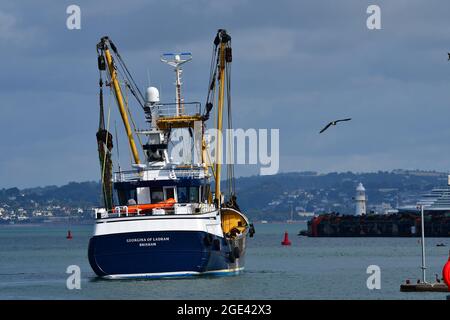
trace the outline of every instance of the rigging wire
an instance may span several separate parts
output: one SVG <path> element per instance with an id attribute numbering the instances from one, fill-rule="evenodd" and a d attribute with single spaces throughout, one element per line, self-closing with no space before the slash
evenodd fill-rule
<path id="1" fill-rule="evenodd" d="M 215 118 L 217 114 L 215 109 L 213 109 L 213 101 L 215 101 L 216 95 L 216 79 L 218 64 L 219 62 L 218 47 L 216 43 L 214 43 L 211 59 L 210 66 L 210 76 L 208 84 L 208 92 L 205 107 L 205 112 L 203 116 L 202 129 L 202 135 L 205 136 L 206 126 L 206 120 L 208 120 L 210 116 L 210 112 L 213 111 L 213 118 Z M 205 146 L 205 151 L 208 158 L 208 167 L 211 168 L 214 177 L 216 176 L 214 170 L 214 165 L 211 160 L 211 156 L 209 146 L 209 142 Z"/>
<path id="2" fill-rule="evenodd" d="M 136 134 L 136 125 L 133 118 L 129 108 L 128 105 L 128 96 L 126 88 L 129 88 L 126 84 L 126 79 L 124 83 L 118 80 L 118 81 L 122 91 L 124 85 L 125 89 L 125 105 L 127 112 L 129 116 L 134 129 L 134 133 Z M 112 81 L 111 75 L 107 72 L 106 71 L 107 82 L 107 86 L 109 86 L 110 90 L 110 97 L 109 95 L 110 99 L 112 94 L 117 100 L 117 96 L 111 85 Z M 130 163 L 133 164 L 133 157 L 131 147 L 127 149 L 129 149 L 130 161 Z M 137 136 L 138 140 L 141 146 L 142 149 L 143 147 L 142 142 L 138 134 Z M 123 77 L 122 73 L 118 70 L 117 74 Z"/>
<path id="3" fill-rule="evenodd" d="M 140 145 L 143 150 L 143 144 L 141 140 L 140 135 L 137 134 L 137 127 L 133 117 L 129 108 L 128 99 L 128 94 L 126 89 L 127 87 L 125 84 L 125 104 L 127 111 L 127 112 L 129 116 L 133 126 L 134 132 L 136 135 Z"/>
<path id="4" fill-rule="evenodd" d="M 137 96 L 136 91 L 134 86 L 133 88 L 133 84 L 129 81 L 133 81 L 128 78 L 124 69 L 119 65 L 120 67 L 121 68 L 117 68 L 117 66 L 114 61 L 114 67 L 120 77 L 118 78 L 124 79 L 124 83 L 125 87 L 129 89 L 132 94 L 135 98 L 138 103 L 145 112 L 145 102 L 142 102 L 144 101 L 143 97 L 141 102 L 140 98 Z"/>
<path id="5" fill-rule="evenodd" d="M 117 127 L 117 123 L 118 122 L 114 121 L 115 132 L 116 146 L 117 152 L 118 168 L 119 173 L 121 172 L 120 159 L 119 143 L 118 138 Z"/>
<path id="6" fill-rule="evenodd" d="M 213 48 L 212 57 L 211 56 L 210 67 L 210 73 L 208 85 L 208 89 L 207 102 L 211 102 L 210 95 L 211 92 L 215 86 L 215 78 L 217 67 L 217 46 L 216 44 Z M 214 61 L 216 61 L 216 65 L 214 65 Z"/>
<path id="7" fill-rule="evenodd" d="M 145 106 L 145 100 L 143 95 L 141 91 L 137 85 L 133 77 L 121 56 L 114 44 L 110 39 L 109 41 L 112 50 L 114 54 L 117 59 L 119 66 L 122 70 L 124 74 L 124 78 L 127 79 L 127 80 L 130 85 L 130 91 L 136 99 L 142 108 L 143 110 Z M 117 67 L 116 70 L 118 69 Z"/>
<path id="8" fill-rule="evenodd" d="M 205 108 L 205 112 L 203 116 L 204 120 L 205 121 L 209 119 L 210 113 L 213 107 L 213 102 L 215 99 L 216 78 L 217 72 L 218 62 L 219 64 L 218 46 L 216 42 L 215 41 L 213 48 L 210 65 L 210 74 L 208 84 L 207 92 L 208 92 L 206 100 Z"/>
<path id="9" fill-rule="evenodd" d="M 229 149 L 228 154 L 231 154 L 234 158 L 234 145 L 232 140 L 233 138 L 231 131 L 232 127 L 233 129 L 232 114 L 231 91 L 231 61 L 226 61 L 226 77 L 227 99 L 227 106 L 228 112 L 227 116 L 229 137 L 228 136 Z M 230 160 L 227 166 L 227 172 L 229 180 L 229 196 L 231 197 L 235 192 L 235 184 L 234 167 L 233 163 L 235 159 L 228 159 Z M 227 47 L 231 49 L 231 41 L 230 39 Z"/>
<path id="10" fill-rule="evenodd" d="M 228 90 L 229 84 L 229 78 L 227 74 L 226 78 L 227 86 L 227 140 L 227 164 L 226 168 L 227 172 L 227 183 L 228 195 L 230 196 L 232 193 L 232 166 L 231 164 L 233 160 L 231 157 L 234 156 L 234 147 L 232 139 L 233 139 L 233 135 L 230 129 L 231 129 L 231 121 L 230 106 Z"/>

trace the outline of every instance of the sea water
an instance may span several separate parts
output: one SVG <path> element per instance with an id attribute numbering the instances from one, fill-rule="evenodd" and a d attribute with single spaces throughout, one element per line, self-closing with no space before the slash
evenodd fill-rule
<path id="1" fill-rule="evenodd" d="M 22 225 L 0 226 L 0 299 L 221 299 L 432 299 L 445 300 L 447 293 L 400 293 L 400 284 L 409 279 L 414 282 L 421 277 L 421 246 L 418 238 L 310 238 L 297 236 L 298 231 L 307 227 L 301 224 L 255 224 L 256 234 L 247 241 L 246 270 L 240 275 L 236 276 L 162 280 L 102 280 L 97 278 L 88 263 L 87 248 L 93 227 L 88 225 L 78 226 L 30 226 Z M 450 242 L 448 238 L 426 238 L 427 278 L 434 281 L 436 272 L 441 278 L 442 267 L 447 260 Z M 66 283 L 69 276 L 66 272 L 70 265 L 79 266 L 81 273 L 81 289 L 68 289 Z M 380 289 L 368 289 L 367 280 L 371 275 L 367 273 L 367 268 L 373 264 L 380 268 Z M 280 246 L 285 231 L 289 232 L 292 246 Z M 71 240 L 65 239 L 69 228 L 74 236 Z M 437 243 L 444 243 L 448 247 L 436 247 Z"/>

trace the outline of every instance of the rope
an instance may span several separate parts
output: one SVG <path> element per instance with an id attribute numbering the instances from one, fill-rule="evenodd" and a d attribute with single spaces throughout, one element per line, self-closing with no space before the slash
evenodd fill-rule
<path id="1" fill-rule="evenodd" d="M 99 119 L 99 129 L 104 129 L 104 119 L 103 98 L 103 87 L 102 74 L 100 70 L 99 71 L 99 84 L 100 88 L 99 101 L 100 112 Z M 104 169 L 104 165 L 102 165 L 101 180 L 101 189 L 100 193 L 103 194 L 104 202 L 106 208 L 106 194 L 104 188 L 104 175 L 103 171 Z"/>
<path id="2" fill-rule="evenodd" d="M 105 134 L 106 138 L 105 142 L 103 159 L 101 177 L 101 192 L 103 195 L 105 206 L 106 207 L 108 206 L 107 197 L 106 191 L 104 186 L 105 178 L 106 163 L 108 148 L 108 134 Z M 99 81 L 100 91 L 99 98 L 100 110 L 99 129 L 105 130 L 104 112 L 103 83 L 102 74 L 99 69 Z M 109 128 L 110 113 L 111 109 L 109 106 L 108 113 L 108 119 L 106 131 L 107 133 Z M 108 104 L 110 105 L 110 100 Z"/>
<path id="3" fill-rule="evenodd" d="M 104 151 L 104 157 L 102 167 L 102 184 L 103 194 L 106 204 L 107 194 L 106 196 L 106 191 L 104 187 L 104 179 L 106 164 L 107 155 L 108 147 L 108 134 L 106 134 L 105 146 Z M 108 109 L 107 124 L 106 131 L 109 132 L 110 117 L 111 109 L 111 105 L 109 100 L 108 105 L 109 105 Z"/>

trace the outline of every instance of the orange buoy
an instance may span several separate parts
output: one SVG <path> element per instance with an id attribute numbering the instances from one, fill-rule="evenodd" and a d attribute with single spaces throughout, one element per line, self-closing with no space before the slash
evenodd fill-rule
<path id="1" fill-rule="evenodd" d="M 72 240 L 72 235 L 70 230 L 68 230 L 68 233 L 66 238 L 70 240 L 71 238 Z"/>
<path id="2" fill-rule="evenodd" d="M 449 292 L 450 290 L 450 251 L 449 253 L 449 258 L 446 264 L 444 265 L 442 273 L 444 281 L 449 288 Z"/>
<path id="3" fill-rule="evenodd" d="M 285 232 L 284 236 L 284 240 L 280 243 L 284 246 L 290 246 L 291 244 L 291 243 L 288 237 L 288 232 Z"/>

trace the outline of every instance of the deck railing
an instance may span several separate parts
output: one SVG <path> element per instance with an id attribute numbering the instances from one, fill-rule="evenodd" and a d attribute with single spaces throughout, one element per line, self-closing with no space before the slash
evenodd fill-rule
<path id="1" fill-rule="evenodd" d="M 107 210 L 103 208 L 94 208 L 95 219 L 121 218 L 132 217 L 155 216 L 166 215 L 196 215 L 209 213 L 215 210 L 214 204 L 202 203 L 176 203 L 173 208 L 157 209 L 153 209 L 150 213 L 146 212 L 144 214 L 142 210 L 137 210 L 137 212 L 129 212 L 127 206 L 117 206 L 112 210 Z M 183 210 L 177 210 L 178 208 Z"/>
<path id="2" fill-rule="evenodd" d="M 196 167 L 192 168 L 184 168 L 164 169 L 158 170 L 158 177 L 166 177 L 169 179 L 177 179 L 181 178 L 196 179 L 202 178 L 204 176 L 205 170 L 203 167 Z M 116 172 L 113 175 L 113 182 L 125 182 L 142 180 L 144 176 L 145 170 L 132 170 L 128 171 L 124 171 Z"/>
<path id="3" fill-rule="evenodd" d="M 167 103 L 155 105 L 158 116 L 162 118 L 167 117 L 171 117 L 185 115 L 201 115 L 201 102 L 181 102 L 180 104 L 174 103 Z"/>

